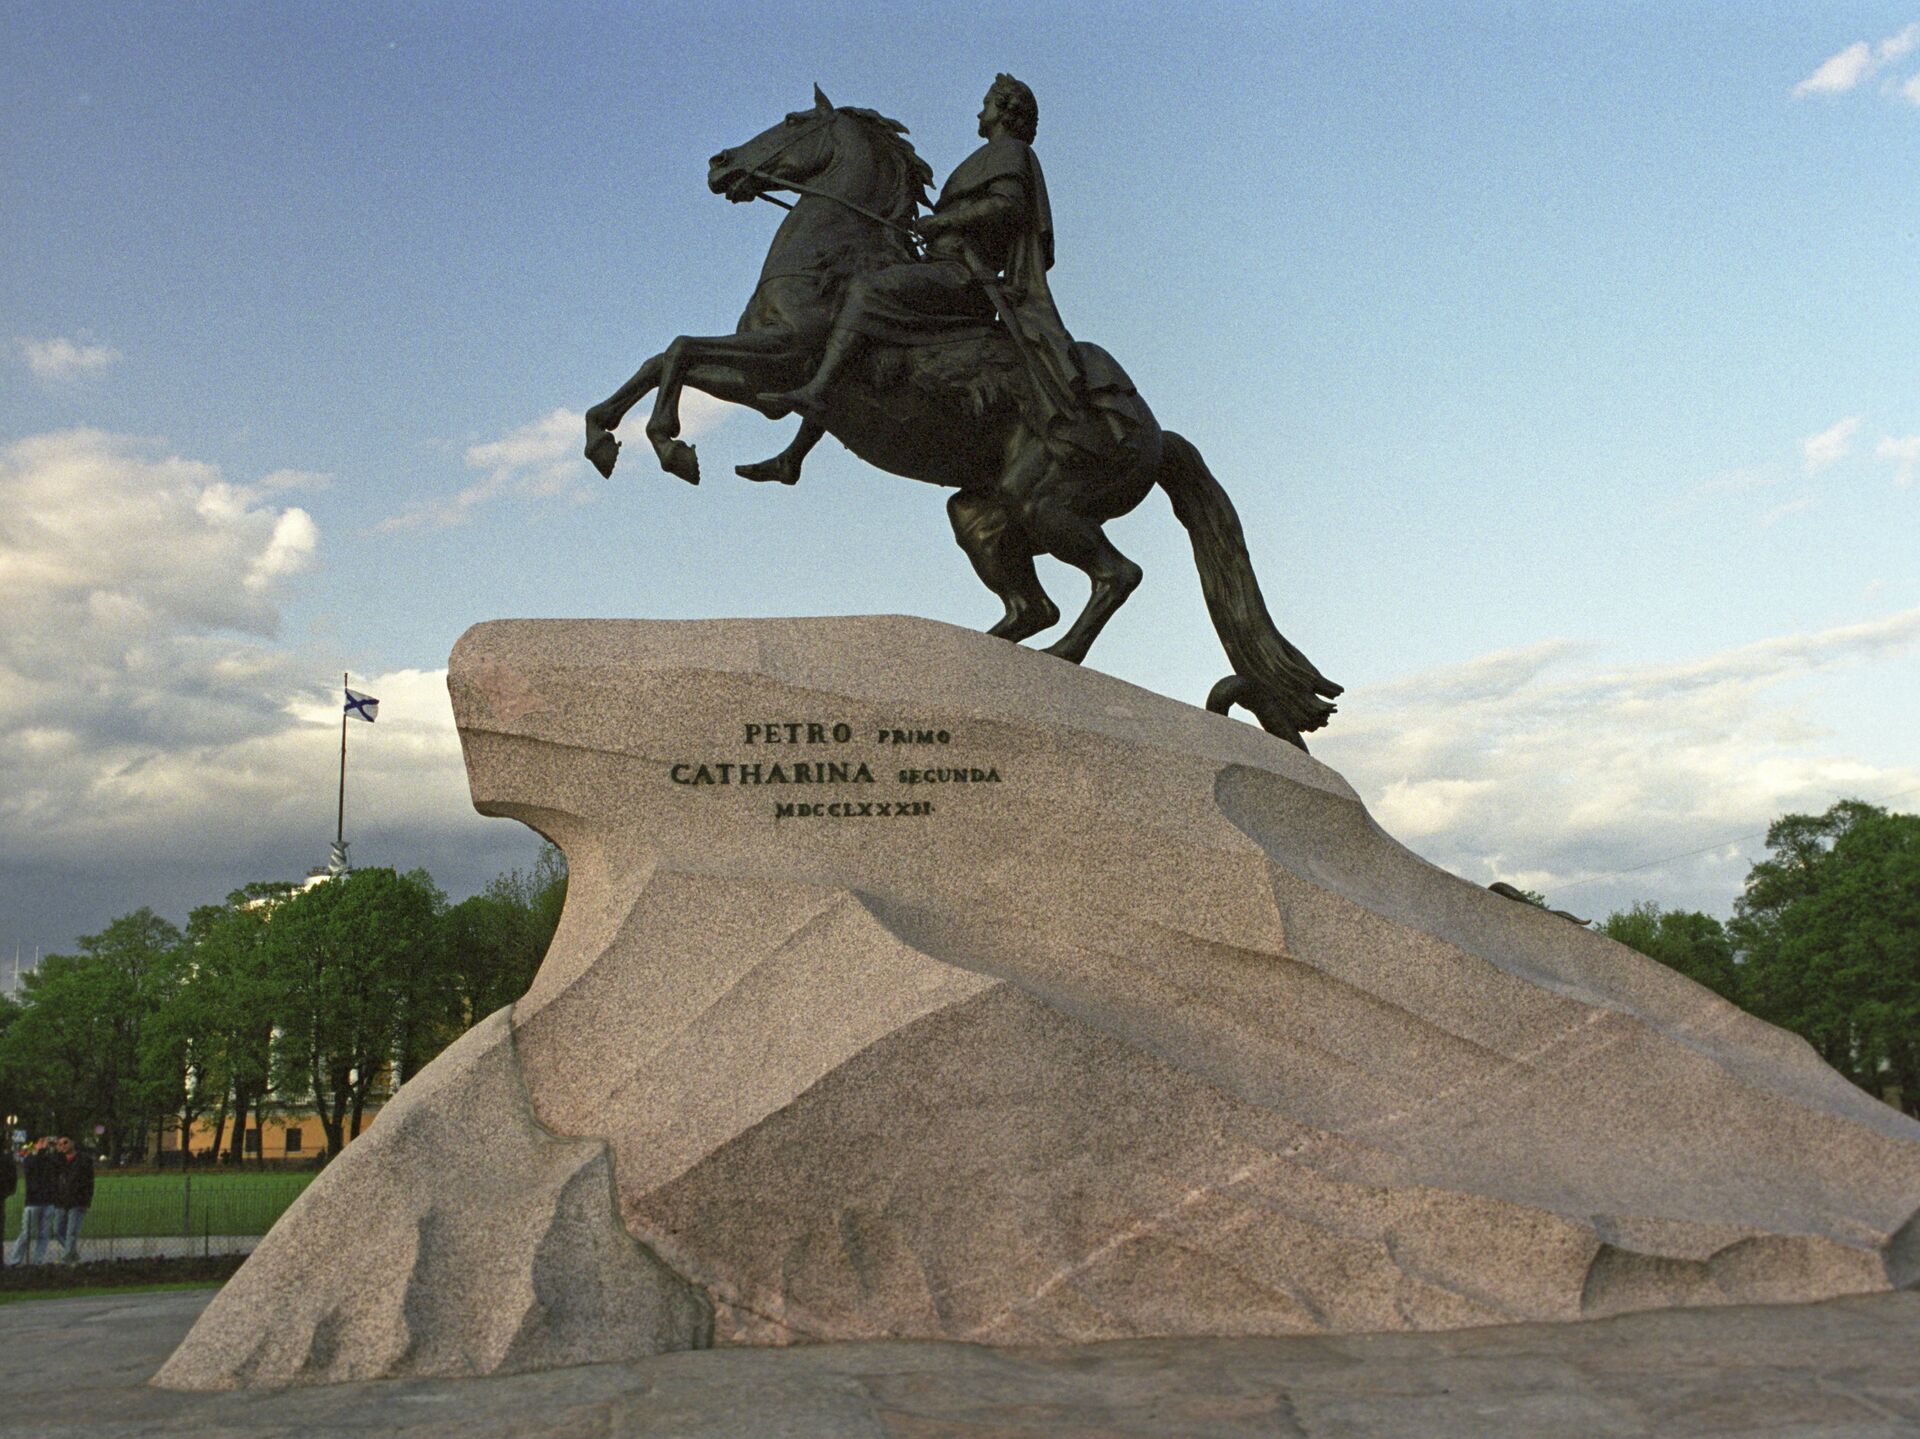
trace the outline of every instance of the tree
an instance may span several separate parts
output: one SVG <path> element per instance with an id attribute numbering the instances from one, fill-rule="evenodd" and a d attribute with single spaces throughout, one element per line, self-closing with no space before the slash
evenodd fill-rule
<path id="1" fill-rule="evenodd" d="M 14 1027 L 24 1012 L 22 1005 L 0 994 L 0 1129 L 5 1129 L 4 1116 L 31 1117 L 38 1102 L 34 1077 L 13 1037 Z M 11 1144 L 11 1137 L 7 1134 L 0 1141 Z"/>
<path id="2" fill-rule="evenodd" d="M 567 881 L 564 859 L 557 848 L 546 845 L 531 871 L 515 870 L 494 879 L 483 892 L 450 908 L 442 918 L 448 981 L 456 1003 L 443 1044 L 527 991 L 553 937 L 564 903 Z"/>
<path id="3" fill-rule="evenodd" d="M 1730 1000 L 1741 1003 L 1740 978 L 1735 962 L 1733 944 L 1720 920 L 1698 911 L 1663 910 L 1653 902 L 1645 902 L 1609 915 L 1598 928 L 1609 937 L 1663 963 Z"/>
<path id="4" fill-rule="evenodd" d="M 23 1113 L 46 1130 L 83 1134 L 93 1123 L 102 1126 L 104 1149 L 111 1155 L 143 1139 L 149 1123 L 165 1110 L 165 1081 L 144 1064 L 143 1029 L 173 979 L 181 936 L 173 925 L 144 908 L 112 921 L 101 933 L 81 938 L 77 955 L 50 955 L 23 981 L 24 1011 L 8 1029 L 9 1067 L 23 1078 Z"/>
<path id="5" fill-rule="evenodd" d="M 178 979 L 153 1018 L 149 1033 L 153 1067 L 167 1076 L 169 1106 L 179 1123 L 182 1154 L 188 1150 L 193 1124 L 203 1114 L 214 1112 L 213 1150 L 219 1152 L 230 1113 L 235 1121 L 230 1151 L 235 1159 L 242 1157 L 250 1113 L 258 1113 L 270 1094 L 270 1062 L 276 990 L 265 931 L 273 907 L 293 891 L 284 883 L 254 883 L 232 892 L 225 903 L 197 908 L 189 918 Z"/>
<path id="6" fill-rule="evenodd" d="M 1894 1093 L 1905 1111 L 1920 1116 L 1920 816 L 1895 814 L 1851 799 L 1837 803 L 1821 816 L 1786 815 L 1769 828 L 1767 841 L 1772 857 L 1753 866 L 1730 929 L 1742 960 L 1743 1000 L 1756 1014 L 1804 1035 L 1830 1064 L 1871 1093 Z"/>
<path id="7" fill-rule="evenodd" d="M 358 1131 L 373 1088 L 394 1063 L 434 989 L 440 952 L 437 918 L 442 896 L 420 873 L 402 876 L 390 869 L 356 870 L 294 895 L 274 907 L 266 932 L 279 1036 L 273 1061 L 282 1097 L 311 1096 L 332 1156 Z"/>

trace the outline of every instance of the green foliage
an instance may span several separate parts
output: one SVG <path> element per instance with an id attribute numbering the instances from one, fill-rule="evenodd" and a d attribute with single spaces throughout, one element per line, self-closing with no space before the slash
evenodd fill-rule
<path id="1" fill-rule="evenodd" d="M 1857 801 L 1842 801 L 1820 816 L 1787 815 L 1770 827 L 1767 840 L 1772 857 L 1754 866 L 1730 929 L 1742 956 L 1742 1002 L 1760 1016 L 1802 1034 L 1839 1071 L 1874 1093 L 1896 1092 L 1908 1113 L 1920 1114 L 1920 816 L 1895 814 Z"/>
<path id="2" fill-rule="evenodd" d="M 1667 911 L 1648 901 L 1624 911 L 1609 915 L 1597 928 L 1609 937 L 1655 959 L 1737 1003 L 1740 996 L 1732 942 L 1719 920 L 1700 912 Z"/>
<path id="3" fill-rule="evenodd" d="M 525 992 L 557 925 L 566 887 L 565 862 L 549 845 L 530 871 L 501 875 L 482 894 L 451 908 L 425 871 L 359 870 L 303 889 L 284 883 L 252 883 L 192 913 L 184 933 L 144 908 L 81 940 L 76 955 L 50 956 L 25 980 L 19 1005 L 0 998 L 0 1111 L 18 1114 L 29 1131 L 89 1137 L 98 1122 L 106 1153 L 139 1147 L 163 1125 L 176 1127 L 183 1141 L 197 1120 L 207 1120 L 238 1160 L 247 1124 L 274 1107 L 317 1113 L 331 1154 L 357 1131 L 367 1109 L 478 1020 Z"/>
<path id="4" fill-rule="evenodd" d="M 275 996 L 275 1076 L 281 1094 L 309 1096 L 317 1109 L 331 1155 L 345 1145 L 349 1115 L 355 1131 L 375 1086 L 410 1045 L 439 977 L 440 934 L 436 920 L 444 898 L 423 876 L 384 869 L 357 870 L 292 895 L 273 906 L 265 943 Z"/>
<path id="5" fill-rule="evenodd" d="M 444 920 L 447 972 L 456 1011 L 450 1018 L 456 1024 L 455 1035 L 526 992 L 555 932 L 565 899 L 567 876 L 559 850 L 545 845 L 531 873 L 516 870 L 495 879 L 484 891 L 447 911 Z"/>
<path id="6" fill-rule="evenodd" d="M 49 955 L 24 981 L 21 1011 L 6 1028 L 4 1068 L 11 1077 L 22 1117 L 36 1128 L 88 1137 L 92 1124 L 103 1125 L 102 1148 L 110 1154 L 139 1141 L 160 1105 L 165 1079 L 151 1067 L 142 1032 L 177 980 L 181 935 L 174 926 L 145 908 L 115 920 L 99 934 L 81 938 L 79 955 Z"/>
<path id="7" fill-rule="evenodd" d="M 210 1112 L 234 1115 L 233 1144 L 237 1155 L 247 1116 L 268 1095 L 276 986 L 266 942 L 266 929 L 273 907 L 293 891 L 285 884 L 255 883 L 233 892 L 225 904 L 200 907 L 190 916 L 185 937 L 185 953 L 178 982 L 150 1025 L 152 1064 L 168 1076 L 168 1113 L 178 1118 L 183 1144 L 194 1120 Z"/>

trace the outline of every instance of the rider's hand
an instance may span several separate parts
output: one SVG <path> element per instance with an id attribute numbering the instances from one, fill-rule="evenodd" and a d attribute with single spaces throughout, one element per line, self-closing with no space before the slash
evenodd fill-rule
<path id="1" fill-rule="evenodd" d="M 910 223 L 910 228 L 923 238 L 930 239 L 942 232 L 951 228 L 951 222 L 936 213 L 930 213 L 914 218 Z"/>

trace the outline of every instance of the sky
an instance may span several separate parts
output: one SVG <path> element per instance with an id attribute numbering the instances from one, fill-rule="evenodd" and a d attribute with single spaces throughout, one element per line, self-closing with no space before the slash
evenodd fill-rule
<path id="1" fill-rule="evenodd" d="M 941 493 L 867 468 L 828 440 L 793 491 L 736 480 L 731 466 L 773 454 L 792 430 L 713 402 L 687 407 L 708 479 L 690 489 L 631 445 L 609 482 L 579 456 L 580 413 L 676 335 L 730 332 L 780 215 L 710 194 L 705 160 L 826 93 L 901 119 L 939 177 L 971 151 L 980 94 L 1001 69 L 1033 86 L 1058 241 L 1052 287 L 1069 328 L 1119 357 L 1164 424 L 1194 440 L 1234 499 L 1280 628 L 1348 691 L 1313 753 L 1346 775 L 1390 834 L 1469 880 L 1517 882 L 1584 916 L 1646 901 L 1727 915 L 1771 819 L 1852 797 L 1920 808 L 1920 10 L 1875 4 L 966 4 L 42 6 L 0 5 L 0 680 L 0 947 L 56 951 L 143 904 L 175 920 L 250 880 L 298 876 L 325 859 L 335 820 L 341 673 L 383 704 L 351 737 L 346 824 L 355 863 L 426 867 L 456 899 L 535 854 L 528 830 L 472 813 L 443 683 L 447 652 L 469 624 L 496 617 L 708 617 L 903 612 L 984 628 L 999 612 L 952 542 Z M 1224 670 L 1181 529 L 1158 494 L 1109 530 L 1148 577 L 1091 654 L 1094 667 L 1196 704 Z M 1042 578 L 1071 615 L 1086 581 L 1043 560 Z"/>

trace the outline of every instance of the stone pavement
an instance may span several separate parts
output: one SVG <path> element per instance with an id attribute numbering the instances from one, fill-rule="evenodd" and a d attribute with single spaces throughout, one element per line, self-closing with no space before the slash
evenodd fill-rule
<path id="1" fill-rule="evenodd" d="M 927 1341 L 717 1350 L 514 1376 L 463 1380 L 402 1380 L 212 1394 L 156 1391 L 144 1384 L 211 1297 L 195 1292 L 18 1303 L 0 1307 L 0 1433 L 39 1439 L 402 1435 L 417 1439 L 547 1435 L 581 1439 L 1053 1439 L 1293 1436 L 1316 1439 L 1674 1436 L 1875 1439 L 1920 1435 L 1920 1292 L 1881 1294 L 1814 1304 L 1650 1312 L 1576 1324 L 1532 1324 L 1424 1334 L 1124 1341 L 1071 1347 L 1002 1349 Z"/>

